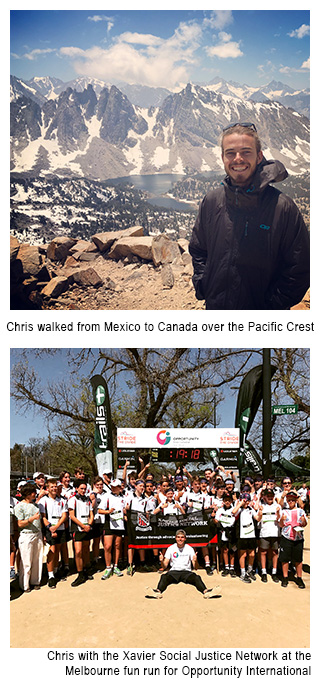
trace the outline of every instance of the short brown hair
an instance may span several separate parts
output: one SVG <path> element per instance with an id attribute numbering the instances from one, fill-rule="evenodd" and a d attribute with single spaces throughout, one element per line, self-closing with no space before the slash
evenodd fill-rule
<path id="1" fill-rule="evenodd" d="M 257 153 L 261 152 L 261 143 L 258 135 L 256 131 L 252 128 L 245 126 L 240 125 L 242 124 L 238 124 L 222 132 L 221 141 L 221 147 L 222 153 L 224 153 L 223 142 L 226 137 L 232 134 L 244 135 L 251 136 L 255 140 Z"/>

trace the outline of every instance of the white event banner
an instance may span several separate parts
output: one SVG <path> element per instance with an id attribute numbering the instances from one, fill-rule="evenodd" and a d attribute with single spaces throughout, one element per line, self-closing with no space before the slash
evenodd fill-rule
<path id="1" fill-rule="evenodd" d="M 165 447 L 176 448 L 185 447 L 192 448 L 196 447 L 201 448 L 239 448 L 239 428 L 133 428 L 127 428 L 123 429 L 117 428 L 117 447 L 133 449 L 138 448 L 157 448 Z"/>

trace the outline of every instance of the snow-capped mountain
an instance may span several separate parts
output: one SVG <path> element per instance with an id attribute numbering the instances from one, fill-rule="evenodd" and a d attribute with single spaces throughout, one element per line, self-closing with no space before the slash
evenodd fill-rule
<path id="1" fill-rule="evenodd" d="M 310 89 L 300 90 L 295 90 L 289 86 L 274 80 L 267 84 L 260 87 L 255 87 L 244 85 L 231 81 L 228 82 L 216 76 L 208 85 L 202 85 L 206 89 L 237 98 L 247 100 L 251 99 L 258 102 L 269 101 L 277 101 L 288 107 L 292 108 L 310 118 Z"/>
<path id="2" fill-rule="evenodd" d="M 140 107 L 132 104 L 126 95 L 115 86 L 105 87 L 98 94 L 90 83 L 82 92 L 69 87 L 57 97 L 40 104 L 28 96 L 20 96 L 12 101 L 11 122 L 12 144 L 12 169 L 18 172 L 47 173 L 85 177 L 102 180 L 131 174 L 184 173 L 222 170 L 219 140 L 223 127 L 237 120 L 249 120 L 255 123 L 262 140 L 265 156 L 281 159 L 292 174 L 297 175 L 307 170 L 309 162 L 309 122 L 306 117 L 285 107 L 281 103 L 270 101 L 258 102 L 218 92 L 212 88 L 189 84 L 179 93 L 170 94 L 158 107 Z"/>
<path id="3" fill-rule="evenodd" d="M 195 83 L 204 89 L 244 100 L 252 99 L 256 101 L 278 101 L 285 106 L 293 108 L 298 112 L 310 118 L 310 89 L 296 90 L 281 82 L 273 81 L 260 87 L 254 87 L 232 81 L 228 82 L 221 78 L 217 77 L 207 84 L 203 83 Z M 11 101 L 24 94 L 41 104 L 47 99 L 56 99 L 62 92 L 70 87 L 79 92 L 83 91 L 90 84 L 98 96 L 104 87 L 111 87 L 110 83 L 98 79 L 85 76 L 81 76 L 65 83 L 59 79 L 47 76 L 41 77 L 35 77 L 27 81 L 11 76 Z M 142 85 L 119 82 L 115 85 L 125 94 L 133 105 L 141 106 L 147 108 L 151 106 L 160 106 L 166 97 L 171 94 L 170 90 L 160 87 L 150 87 Z"/>

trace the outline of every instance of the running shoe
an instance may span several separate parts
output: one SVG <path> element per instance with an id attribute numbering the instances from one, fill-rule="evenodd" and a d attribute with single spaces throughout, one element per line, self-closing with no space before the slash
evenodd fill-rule
<path id="1" fill-rule="evenodd" d="M 268 579 L 267 578 L 267 574 L 263 573 L 261 576 L 261 581 L 265 583 L 266 583 Z"/>
<path id="2" fill-rule="evenodd" d="M 228 576 L 230 574 L 230 570 L 228 569 L 223 569 L 221 573 L 221 576 L 224 577 Z"/>
<path id="3" fill-rule="evenodd" d="M 12 580 L 16 578 L 16 573 L 14 567 L 11 567 L 10 570 L 10 580 Z"/>
<path id="4" fill-rule="evenodd" d="M 246 572 L 245 574 L 241 575 L 243 574 L 240 575 L 240 580 L 241 580 L 246 583 L 251 583 L 251 580 L 248 574 Z"/>
<path id="5" fill-rule="evenodd" d="M 119 577 L 122 577 L 123 575 L 123 573 L 121 571 L 118 567 L 119 566 L 115 566 L 113 569 L 113 574 Z"/>
<path id="6" fill-rule="evenodd" d="M 305 584 L 301 577 L 297 577 L 296 579 L 296 583 L 300 589 L 304 589 L 305 588 Z"/>
<path id="7" fill-rule="evenodd" d="M 85 579 L 88 580 L 94 580 L 94 578 L 92 574 L 89 569 L 84 569 Z"/>
<path id="8" fill-rule="evenodd" d="M 221 586 L 218 585 L 213 588 L 209 589 L 208 589 L 203 593 L 203 597 L 206 599 L 210 599 L 221 595 Z"/>
<path id="9" fill-rule="evenodd" d="M 145 590 L 147 591 L 146 597 L 149 597 L 157 599 L 161 599 L 163 596 L 161 591 L 157 589 L 153 589 L 149 586 L 147 586 Z"/>
<path id="10" fill-rule="evenodd" d="M 282 587 L 287 587 L 288 585 L 288 578 L 286 577 L 285 576 L 282 580 L 282 584 L 281 582 Z"/>
<path id="11" fill-rule="evenodd" d="M 48 587 L 53 589 L 56 588 L 56 579 L 54 577 L 50 577 L 52 578 L 49 578 L 48 583 Z"/>
<path id="12" fill-rule="evenodd" d="M 112 568 L 107 568 L 104 573 L 101 577 L 101 580 L 106 580 L 111 577 L 113 572 Z"/>
<path id="13" fill-rule="evenodd" d="M 247 573 L 249 577 L 252 581 L 256 581 L 256 576 L 253 570 L 248 571 Z"/>
<path id="14" fill-rule="evenodd" d="M 231 578 L 236 578 L 237 576 L 237 575 L 234 568 L 231 568 L 230 570 L 230 574 Z"/>
<path id="15" fill-rule="evenodd" d="M 60 567 L 58 571 L 60 580 L 63 581 L 67 580 L 67 576 L 69 575 L 70 571 L 69 566 L 65 565 Z"/>
<path id="16" fill-rule="evenodd" d="M 133 576 L 134 572 L 134 567 L 133 565 L 129 565 L 127 568 L 127 575 L 129 576 Z"/>
<path id="17" fill-rule="evenodd" d="M 272 580 L 276 583 L 279 583 L 280 580 L 276 574 L 272 574 L 271 576 Z"/>
<path id="18" fill-rule="evenodd" d="M 84 572 L 80 572 L 75 580 L 71 584 L 72 587 L 76 587 L 86 582 L 86 579 L 83 573 Z"/>
<path id="19" fill-rule="evenodd" d="M 205 568 L 207 575 L 211 576 L 211 574 L 212 576 L 214 572 L 214 568 L 210 565 L 206 565 L 208 566 L 205 566 Z"/>

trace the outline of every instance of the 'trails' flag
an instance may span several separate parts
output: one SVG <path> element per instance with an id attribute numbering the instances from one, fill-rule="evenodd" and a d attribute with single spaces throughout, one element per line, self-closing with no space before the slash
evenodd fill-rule
<path id="1" fill-rule="evenodd" d="M 111 414 L 109 396 L 107 384 L 104 378 L 99 375 L 94 375 L 90 381 L 93 392 L 93 399 L 96 407 L 95 420 L 95 426 L 94 447 L 98 471 L 100 477 L 107 469 L 113 472 L 113 454 L 112 431 Z"/>

